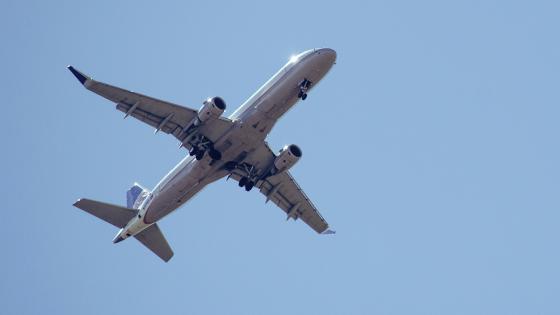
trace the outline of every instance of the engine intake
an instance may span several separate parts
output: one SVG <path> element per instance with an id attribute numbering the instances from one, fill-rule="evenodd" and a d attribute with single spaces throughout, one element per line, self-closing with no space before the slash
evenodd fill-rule
<path id="1" fill-rule="evenodd" d="M 281 150 L 279 154 L 276 158 L 274 162 L 274 166 L 276 171 L 275 174 L 280 173 L 286 171 L 296 164 L 302 156 L 302 152 L 300 148 L 296 145 L 292 144 L 293 145 L 287 145 Z"/>
<path id="2" fill-rule="evenodd" d="M 203 105 L 198 113 L 198 120 L 202 123 L 206 122 L 210 120 L 216 119 L 222 115 L 226 108 L 226 104 L 222 98 L 218 97 L 214 97 L 208 99 L 204 101 Z"/>

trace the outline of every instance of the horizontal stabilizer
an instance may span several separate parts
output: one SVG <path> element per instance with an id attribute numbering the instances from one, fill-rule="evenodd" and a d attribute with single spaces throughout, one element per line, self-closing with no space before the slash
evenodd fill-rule
<path id="1" fill-rule="evenodd" d="M 174 254 L 173 252 L 157 224 L 154 224 L 149 227 L 138 234 L 134 236 L 140 242 L 167 263 L 171 259 Z"/>
<path id="2" fill-rule="evenodd" d="M 74 205 L 74 206 L 91 214 L 119 228 L 123 227 L 137 214 L 137 210 L 114 205 L 93 200 L 87 199 L 79 199 Z"/>

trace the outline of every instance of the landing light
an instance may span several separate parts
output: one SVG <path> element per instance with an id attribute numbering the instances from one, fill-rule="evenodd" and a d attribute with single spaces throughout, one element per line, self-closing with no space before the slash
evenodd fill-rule
<path id="1" fill-rule="evenodd" d="M 292 55 L 290 58 L 290 63 L 294 63 L 298 61 L 298 56 L 296 55 Z"/>

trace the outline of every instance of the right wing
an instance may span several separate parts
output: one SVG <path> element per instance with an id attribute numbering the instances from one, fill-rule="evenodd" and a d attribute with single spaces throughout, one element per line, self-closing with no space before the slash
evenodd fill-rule
<path id="1" fill-rule="evenodd" d="M 295 220 L 300 219 L 318 233 L 327 234 L 332 234 L 336 232 L 328 229 L 329 225 L 321 215 L 318 210 L 288 171 L 279 174 L 270 176 L 258 181 L 255 185 L 266 198 L 267 203 L 270 200 L 286 213 L 288 219 L 291 218 Z M 268 165 L 272 164 L 276 156 L 267 144 L 263 142 L 263 145 L 259 147 L 244 161 L 258 168 L 264 168 Z M 233 171 L 230 176 L 234 180 L 239 181 L 244 175 Z"/>
<path id="2" fill-rule="evenodd" d="M 280 208 L 286 212 L 288 218 L 301 219 L 314 230 L 318 233 L 331 234 L 335 232 L 328 230 L 329 226 L 325 219 L 321 215 L 317 209 L 292 176 L 288 171 L 269 177 L 260 183 L 260 191 L 267 199 L 272 201 Z"/>
<path id="3" fill-rule="evenodd" d="M 126 114 L 125 118 L 129 116 L 133 117 L 153 127 L 166 133 L 175 136 L 181 143 L 187 136 L 185 132 L 190 126 L 197 114 L 196 110 L 178 105 L 130 91 L 101 82 L 96 81 L 80 72 L 70 65 L 68 68 L 84 87 L 89 90 L 117 104 L 116 109 Z M 198 132 L 205 137 L 214 143 L 228 129 L 234 124 L 228 119 L 221 117 L 208 125 L 202 125 Z M 189 148 L 188 143 L 185 143 L 185 147 Z"/>

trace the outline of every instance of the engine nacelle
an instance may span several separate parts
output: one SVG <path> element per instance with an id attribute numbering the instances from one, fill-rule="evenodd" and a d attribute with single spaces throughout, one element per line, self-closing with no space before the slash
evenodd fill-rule
<path id="1" fill-rule="evenodd" d="M 218 97 L 214 97 L 208 99 L 204 101 L 203 105 L 198 112 L 198 119 L 201 124 L 210 120 L 216 119 L 222 115 L 226 108 L 226 104 L 222 98 Z"/>
<path id="2" fill-rule="evenodd" d="M 275 173 L 280 173 L 286 171 L 292 167 L 302 156 L 302 152 L 300 148 L 296 145 L 292 144 L 293 145 L 287 145 L 281 150 L 279 154 L 274 161 Z"/>

